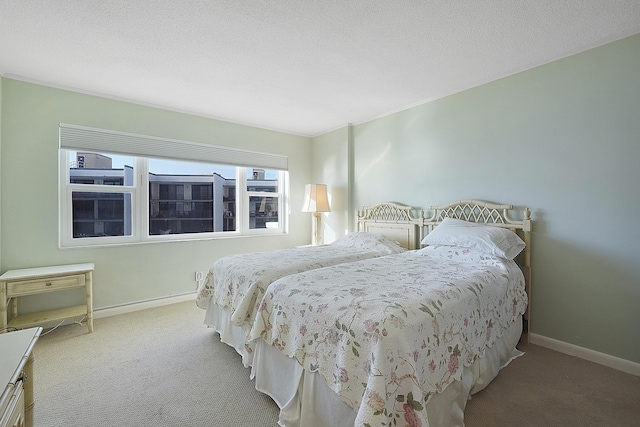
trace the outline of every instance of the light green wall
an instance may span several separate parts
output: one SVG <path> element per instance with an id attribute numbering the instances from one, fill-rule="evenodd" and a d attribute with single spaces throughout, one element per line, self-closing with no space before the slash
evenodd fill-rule
<path id="1" fill-rule="evenodd" d="M 312 145 L 312 182 L 326 184 L 330 200 L 331 213 L 323 214 L 323 235 L 325 243 L 329 243 L 346 234 L 349 228 L 348 217 L 348 173 L 349 169 L 348 160 L 348 128 L 343 128 L 314 138 Z"/>
<path id="2" fill-rule="evenodd" d="M 389 200 L 422 207 L 471 198 L 530 207 L 534 221 L 532 249 L 533 277 L 531 332 L 635 362 L 640 362 L 640 249 L 640 229 L 636 218 L 640 204 L 640 77 L 640 34 L 632 37 L 392 115 L 354 127 L 355 175 L 354 194 L 356 207 Z M 334 153 L 341 157 L 347 148 L 338 146 Z"/>
<path id="3" fill-rule="evenodd" d="M 191 292 L 195 290 L 194 271 L 207 271 L 215 259 L 228 254 L 285 247 L 310 243 L 310 221 L 307 215 L 300 212 L 305 184 L 310 180 L 311 142 L 309 138 L 255 128 L 37 85 L 4 78 L 3 82 L 2 101 L 1 192 L 2 271 L 18 268 L 94 261 L 96 268 L 94 275 L 94 306 L 100 308 Z M 160 243 L 85 249 L 58 249 L 58 126 L 60 122 L 80 125 L 246 149 L 289 155 L 291 202 L 290 234 L 286 235 L 185 242 Z M 68 295 L 58 293 L 28 298 L 21 307 L 26 312 L 48 306 L 62 305 L 80 297 L 70 291 Z"/>

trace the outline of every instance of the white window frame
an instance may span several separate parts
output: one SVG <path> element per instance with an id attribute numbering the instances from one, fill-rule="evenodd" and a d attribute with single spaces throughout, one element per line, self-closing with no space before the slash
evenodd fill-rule
<path id="1" fill-rule="evenodd" d="M 141 182 L 139 177 L 140 159 L 134 157 L 134 186 L 125 186 L 85 184 L 70 184 L 69 150 L 60 150 L 60 183 L 59 196 L 60 228 L 59 233 L 60 247 L 90 246 L 97 245 L 128 244 L 140 242 L 141 238 L 140 230 L 142 219 L 139 206 L 141 202 L 140 191 Z M 131 236 L 110 236 L 73 238 L 73 218 L 72 195 L 73 191 L 86 192 L 123 193 L 131 195 Z"/>
<path id="2" fill-rule="evenodd" d="M 61 248 L 76 247 L 122 245 L 144 243 L 240 237 L 248 235 L 278 235 L 288 232 L 289 211 L 288 206 L 288 173 L 286 169 L 287 158 L 283 156 L 252 152 L 189 142 L 163 139 L 78 126 L 60 124 L 59 174 L 59 244 Z M 149 235 L 149 158 L 158 156 L 143 156 L 141 152 L 157 149 L 150 145 L 155 141 L 161 141 L 163 158 L 173 160 L 202 162 L 203 152 L 208 163 L 219 165 L 228 165 L 236 168 L 236 222 L 235 231 L 226 231 L 156 235 Z M 73 237 L 73 218 L 72 195 L 73 191 L 121 193 L 131 194 L 131 236 Z M 134 182 L 132 186 L 124 186 L 85 184 L 70 184 L 69 153 L 72 151 L 85 151 L 109 154 L 130 156 L 134 158 Z M 265 229 L 249 229 L 249 196 L 256 196 L 278 197 L 278 227 Z M 257 167 L 278 171 L 278 192 L 248 192 L 247 187 L 246 170 Z M 247 167 L 245 162 L 252 159 L 260 163 Z M 234 158 L 239 158 L 244 165 L 233 164 Z M 217 155 L 223 161 L 217 162 L 211 159 Z M 284 171 L 271 165 L 285 165 Z M 142 139 L 142 147 L 134 143 Z M 133 149 L 127 150 L 121 147 L 131 148 L 133 139 Z M 176 157 L 168 157 L 172 153 L 176 153 Z M 107 142 L 100 142 L 102 137 Z M 188 155 L 190 149 L 193 153 Z M 124 138 L 124 142 L 118 141 Z M 117 144 L 111 144 L 115 140 Z"/>
<path id="3" fill-rule="evenodd" d="M 283 171 L 279 171 L 278 176 L 278 192 L 265 192 L 251 191 L 247 190 L 247 178 L 246 169 L 238 172 L 240 176 L 237 180 L 236 191 L 236 200 L 242 199 L 242 234 L 246 235 L 259 234 L 265 234 L 267 230 L 271 230 L 271 233 L 286 233 L 287 229 L 289 214 L 286 202 L 286 195 L 288 195 L 288 174 Z M 270 229 L 250 229 L 250 196 L 265 197 L 274 197 L 278 198 L 278 227 Z"/>

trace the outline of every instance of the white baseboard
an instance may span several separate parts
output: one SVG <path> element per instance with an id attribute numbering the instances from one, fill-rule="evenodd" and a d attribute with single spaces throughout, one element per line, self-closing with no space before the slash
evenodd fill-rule
<path id="1" fill-rule="evenodd" d="M 530 343 L 544 347 L 566 354 L 590 361 L 610 367 L 633 375 L 640 376 L 640 363 L 634 362 L 582 347 L 543 336 L 532 333 L 529 333 Z"/>
<path id="2" fill-rule="evenodd" d="M 170 296 L 119 305 L 94 309 L 94 319 L 107 317 L 161 306 L 188 301 L 193 301 L 195 305 L 196 291 L 183 294 Z M 49 329 L 55 329 L 60 326 L 76 323 L 81 324 L 72 319 L 66 319 L 57 323 L 53 322 L 45 323 L 41 325 L 46 331 L 44 334 L 50 332 Z M 81 316 L 83 321 L 87 318 Z"/>
<path id="3" fill-rule="evenodd" d="M 94 312 L 94 318 L 102 318 L 127 313 L 176 303 L 185 302 L 191 300 L 195 303 L 196 292 L 189 292 L 189 293 L 154 299 L 136 302 L 120 305 L 95 309 Z"/>

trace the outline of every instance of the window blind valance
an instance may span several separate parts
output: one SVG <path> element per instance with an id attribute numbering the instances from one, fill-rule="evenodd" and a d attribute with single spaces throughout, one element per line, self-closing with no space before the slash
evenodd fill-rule
<path id="1" fill-rule="evenodd" d="M 271 154 L 214 145 L 156 137 L 60 123 L 59 128 L 59 138 L 60 148 L 65 149 L 80 150 L 146 157 L 205 162 L 226 165 L 246 167 L 255 167 L 278 170 L 288 171 L 288 157 L 283 155 Z"/>

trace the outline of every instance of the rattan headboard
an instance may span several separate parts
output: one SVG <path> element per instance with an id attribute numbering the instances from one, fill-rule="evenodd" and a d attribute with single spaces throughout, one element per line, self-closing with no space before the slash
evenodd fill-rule
<path id="1" fill-rule="evenodd" d="M 403 247 L 407 249 L 418 249 L 423 236 L 424 210 L 409 206 L 391 202 L 384 202 L 379 204 L 362 208 L 357 213 L 357 230 L 361 231 L 381 233 L 394 239 Z"/>
<path id="2" fill-rule="evenodd" d="M 514 210 L 514 205 L 498 204 L 477 200 L 461 200 L 449 204 L 430 207 L 431 212 L 431 216 L 425 219 L 425 225 L 430 231 L 446 217 L 459 219 L 471 222 L 488 224 L 515 230 L 522 230 L 522 232 L 531 232 L 531 225 L 530 212 L 528 208 L 523 208 L 523 220 L 518 220 L 511 218 L 510 211 Z"/>
<path id="3" fill-rule="evenodd" d="M 528 332 L 530 328 L 530 317 L 529 308 L 531 304 L 531 232 L 532 222 L 529 208 L 522 208 L 522 220 L 513 219 L 510 214 L 514 209 L 514 205 L 498 204 L 476 200 L 461 200 L 449 204 L 437 206 L 431 206 L 431 215 L 425 219 L 424 226 L 429 231 L 433 230 L 443 219 L 448 217 L 510 229 L 520 235 L 526 244 L 525 248 L 516 260 L 522 268 L 525 279 L 526 290 L 529 300 L 528 308 L 524 315 L 523 335 L 522 340 L 528 343 Z"/>

